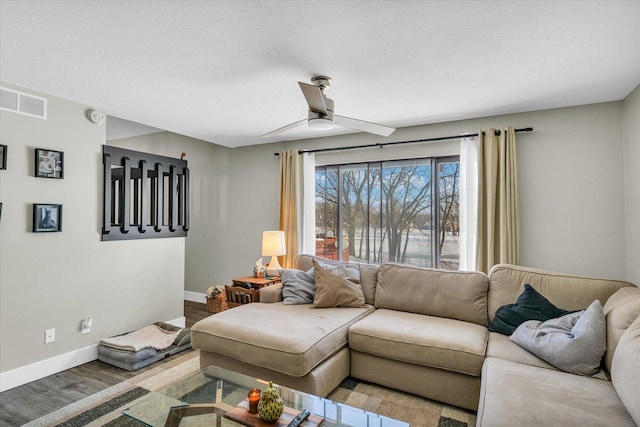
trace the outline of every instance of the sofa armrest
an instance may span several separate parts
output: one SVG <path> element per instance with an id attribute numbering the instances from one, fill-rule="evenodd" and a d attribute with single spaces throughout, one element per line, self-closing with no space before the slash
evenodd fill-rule
<path id="1" fill-rule="evenodd" d="M 281 302 L 283 299 L 282 295 L 282 291 L 283 285 L 280 283 L 272 285 L 266 286 L 260 289 L 260 303 L 270 303 Z"/>

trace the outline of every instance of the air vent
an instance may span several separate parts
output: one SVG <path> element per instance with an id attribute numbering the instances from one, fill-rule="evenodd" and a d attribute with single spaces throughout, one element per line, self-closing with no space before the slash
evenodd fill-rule
<path id="1" fill-rule="evenodd" d="M 43 119 L 47 120 L 47 99 L 3 87 L 0 87 L 0 109 Z"/>

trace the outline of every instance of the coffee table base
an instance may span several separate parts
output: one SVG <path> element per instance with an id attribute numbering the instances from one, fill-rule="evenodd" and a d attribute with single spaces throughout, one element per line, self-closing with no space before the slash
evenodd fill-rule
<path id="1" fill-rule="evenodd" d="M 221 405 L 217 403 L 213 404 L 189 404 L 171 407 L 168 414 L 167 419 L 165 423 L 165 427 L 178 427 L 183 417 L 203 415 L 214 413 L 217 415 L 216 420 L 216 427 L 221 427 L 222 415 L 229 411 L 232 407 L 228 405 Z"/>

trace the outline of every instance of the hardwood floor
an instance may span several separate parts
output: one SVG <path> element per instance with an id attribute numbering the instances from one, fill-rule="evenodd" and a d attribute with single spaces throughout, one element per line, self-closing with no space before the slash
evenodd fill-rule
<path id="1" fill-rule="evenodd" d="M 196 322 L 212 315 L 213 314 L 206 310 L 206 304 L 189 301 L 184 301 L 184 311 L 186 319 L 186 327 L 192 327 Z"/>
<path id="2" fill-rule="evenodd" d="M 96 360 L 0 393 L 0 426 L 19 426 L 45 415 L 116 384 L 173 359 L 175 355 L 134 372 L 130 372 Z M 206 309 L 206 304 L 184 301 L 184 308 L 187 327 L 191 327 L 196 322 L 211 315 Z M 197 350 L 190 349 L 177 354 L 180 355 Z"/>

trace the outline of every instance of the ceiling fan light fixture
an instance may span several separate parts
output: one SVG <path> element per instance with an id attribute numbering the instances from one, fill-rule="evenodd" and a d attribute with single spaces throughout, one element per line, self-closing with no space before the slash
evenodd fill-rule
<path id="1" fill-rule="evenodd" d="M 310 129 L 323 131 L 332 129 L 333 127 L 333 122 L 330 120 L 326 118 L 314 118 L 308 120 L 308 126 Z"/>
<path id="2" fill-rule="evenodd" d="M 297 82 L 308 104 L 308 114 L 307 119 L 303 119 L 262 135 L 261 138 L 267 138 L 275 136 L 301 125 L 302 127 L 306 121 L 309 128 L 313 130 L 326 131 L 333 129 L 335 124 L 338 128 L 343 127 L 354 130 L 387 137 L 397 129 L 390 127 L 334 114 L 335 109 L 335 105 L 333 100 L 325 96 L 324 91 L 330 88 L 331 78 L 324 76 L 316 76 L 311 79 L 313 84 Z"/>

